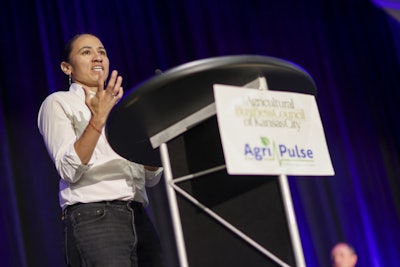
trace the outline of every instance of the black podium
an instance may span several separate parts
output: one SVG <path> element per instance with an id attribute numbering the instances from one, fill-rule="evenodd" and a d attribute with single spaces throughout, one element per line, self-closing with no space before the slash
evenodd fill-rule
<path id="1" fill-rule="evenodd" d="M 107 122 L 106 133 L 110 144 L 117 153 L 130 160 L 148 165 L 164 166 L 165 185 L 175 239 L 170 241 L 176 245 L 180 266 L 232 266 L 299 266 L 296 251 L 288 222 L 282 190 L 277 176 L 229 175 L 226 170 L 222 147 L 218 129 L 213 92 L 213 84 L 219 84 L 258 88 L 263 78 L 267 81 L 269 90 L 275 90 L 311 94 L 316 95 L 316 87 L 311 77 L 301 68 L 292 63 L 276 58 L 251 55 L 241 55 L 212 58 L 191 62 L 169 70 L 152 78 L 129 91 L 111 113 Z"/>

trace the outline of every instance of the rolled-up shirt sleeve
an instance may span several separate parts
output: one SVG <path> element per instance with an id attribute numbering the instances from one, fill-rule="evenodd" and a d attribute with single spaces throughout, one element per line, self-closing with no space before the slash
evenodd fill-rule
<path id="1" fill-rule="evenodd" d="M 74 148 L 74 144 L 78 137 L 76 125 L 74 125 L 74 115 L 67 104 L 64 103 L 61 99 L 54 95 L 50 95 L 45 100 L 40 108 L 38 116 L 38 128 L 43 137 L 48 152 L 55 165 L 58 172 L 62 179 L 68 182 L 73 183 L 79 180 L 84 172 L 88 170 L 93 162 L 89 162 L 87 165 L 83 165 Z"/>

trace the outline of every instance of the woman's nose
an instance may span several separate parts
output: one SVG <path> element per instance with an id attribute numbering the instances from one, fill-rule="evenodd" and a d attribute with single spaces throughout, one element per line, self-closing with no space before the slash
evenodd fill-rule
<path id="1" fill-rule="evenodd" d="M 93 57 L 93 61 L 96 61 L 101 62 L 103 59 L 101 53 L 98 53 L 96 51 Z"/>

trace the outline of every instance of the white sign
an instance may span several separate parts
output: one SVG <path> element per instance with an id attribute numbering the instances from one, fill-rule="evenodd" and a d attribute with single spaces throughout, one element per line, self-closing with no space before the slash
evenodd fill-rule
<path id="1" fill-rule="evenodd" d="M 311 95 L 278 91 L 268 91 L 223 85 L 214 85 L 214 94 L 219 128 L 227 170 L 229 174 L 277 175 L 283 174 L 290 175 L 335 175 L 330 158 L 321 121 L 316 102 L 315 97 Z"/>

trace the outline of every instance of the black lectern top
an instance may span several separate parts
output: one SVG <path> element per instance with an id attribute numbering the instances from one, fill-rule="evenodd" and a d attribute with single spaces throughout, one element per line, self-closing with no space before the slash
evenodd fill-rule
<path id="1" fill-rule="evenodd" d="M 265 77 L 270 90 L 295 92 L 315 95 L 317 90 L 313 80 L 309 74 L 300 67 L 290 62 L 277 58 L 254 55 L 235 55 L 203 59 L 184 64 L 157 75 L 137 86 L 129 90 L 110 114 L 106 126 L 107 139 L 115 151 L 123 157 L 132 161 L 148 165 L 161 166 L 159 151 L 152 148 L 149 138 L 214 102 L 213 85 L 220 84 L 242 86 L 260 77 Z"/>

